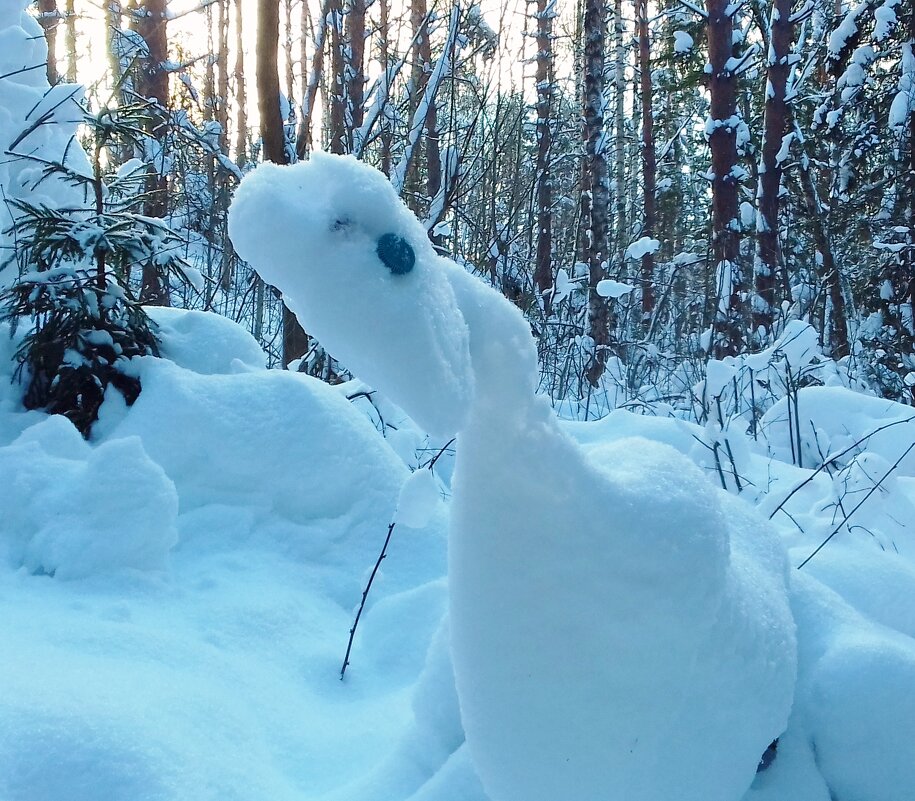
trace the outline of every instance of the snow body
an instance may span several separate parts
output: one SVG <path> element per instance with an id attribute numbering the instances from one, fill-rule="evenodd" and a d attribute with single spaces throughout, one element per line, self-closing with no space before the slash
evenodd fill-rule
<path id="1" fill-rule="evenodd" d="M 671 448 L 632 438 L 589 455 L 562 432 L 546 399 L 535 395 L 536 353 L 526 321 L 510 303 L 457 265 L 436 255 L 422 228 L 382 175 L 351 158 L 320 155 L 290 169 L 264 165 L 243 181 L 230 213 L 230 234 L 239 253 L 280 289 L 303 325 L 351 369 L 384 392 L 433 433 L 459 432 L 449 543 L 449 609 L 455 678 L 469 754 L 492 801 L 622 798 L 632 801 L 734 801 L 750 787 L 761 753 L 787 725 L 795 677 L 794 626 L 787 599 L 784 555 L 765 525 L 743 505 L 715 491 L 689 461 Z M 392 274 L 376 255 L 377 240 L 390 232 L 408 241 L 416 252 L 415 268 L 406 274 Z"/>

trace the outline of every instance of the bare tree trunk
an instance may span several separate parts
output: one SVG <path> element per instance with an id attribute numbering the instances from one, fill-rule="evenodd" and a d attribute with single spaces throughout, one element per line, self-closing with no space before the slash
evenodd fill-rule
<path id="1" fill-rule="evenodd" d="M 391 67 L 390 42 L 390 0 L 379 0 L 380 6 L 380 24 L 378 32 L 381 68 L 386 76 Z M 386 117 L 381 120 L 380 144 L 381 142 L 380 166 L 385 175 L 390 175 L 392 166 L 393 131 Z"/>
<path id="2" fill-rule="evenodd" d="M 141 60 L 136 89 L 140 97 L 153 103 L 149 134 L 164 146 L 167 129 L 167 111 L 169 103 L 169 75 L 165 66 L 168 54 L 167 23 L 168 19 L 167 0 L 146 0 L 140 7 L 136 25 L 137 31 L 144 41 L 148 51 L 145 58 Z M 160 163 L 149 165 L 146 190 L 148 199 L 144 202 L 144 214 L 151 217 L 165 218 L 168 208 L 168 178 L 164 170 L 164 159 L 160 159 Z M 170 306 L 169 288 L 155 264 L 146 262 L 142 268 L 140 301 L 152 305 Z"/>
<path id="3" fill-rule="evenodd" d="M 759 173 L 757 239 L 754 269 L 754 287 L 756 296 L 752 305 L 752 320 L 753 336 L 761 346 L 767 341 L 774 321 L 774 311 L 776 304 L 776 276 L 781 272 L 783 259 L 779 239 L 779 194 L 781 186 L 782 166 L 778 156 L 788 124 L 788 106 L 786 100 L 787 83 L 790 71 L 789 59 L 793 37 L 793 25 L 791 18 L 794 0 L 774 0 L 770 22 L 766 96 L 765 100 L 761 162 Z"/>
<path id="4" fill-rule="evenodd" d="M 67 68 L 66 73 L 66 79 L 68 83 L 77 83 L 77 56 L 75 0 L 66 0 L 65 13 L 64 19 L 65 23 L 65 44 Z"/>
<path id="5" fill-rule="evenodd" d="M 712 352 L 717 359 L 743 351 L 744 335 L 742 289 L 739 260 L 738 179 L 736 174 L 737 158 L 736 136 L 737 132 L 736 77 L 729 64 L 733 51 L 733 8 L 727 0 L 706 0 L 709 60 L 710 128 L 709 144 L 711 152 L 712 180 L 712 243 L 717 275 L 718 293 Z"/>
<path id="6" fill-rule="evenodd" d="M 329 148 L 331 153 L 342 154 L 348 151 L 346 116 L 346 96 L 345 77 L 346 61 L 344 49 L 343 14 L 342 0 L 329 0 L 328 4 L 330 32 L 331 66 L 329 79 L 330 91 L 329 105 L 330 137 Z"/>
<path id="7" fill-rule="evenodd" d="M 216 55 L 216 72 L 217 76 L 216 93 L 216 119 L 220 126 L 219 148 L 222 153 L 227 154 L 228 150 L 229 116 L 228 117 L 229 79 L 228 61 L 229 51 L 229 0 L 219 0 L 218 11 L 218 47 Z"/>
<path id="8" fill-rule="evenodd" d="M 649 27 L 648 22 L 648 0 L 636 0 L 636 13 L 638 26 L 640 86 L 642 126 L 642 143 L 643 213 L 642 236 L 654 237 L 656 225 L 656 173 L 657 169 L 652 102 L 652 86 Z M 648 325 L 655 304 L 654 295 L 654 254 L 647 252 L 641 257 L 641 305 L 643 325 Z"/>
<path id="9" fill-rule="evenodd" d="M 615 232 L 616 248 L 621 256 L 628 242 L 629 235 L 626 214 L 626 124 L 625 101 L 626 96 L 625 77 L 626 54 L 625 39 L 626 34 L 623 13 L 623 0 L 614 0 L 614 31 L 615 53 L 614 77 L 614 178 L 616 183 L 614 202 Z M 621 258 L 620 264 L 623 268 L 626 262 Z"/>
<path id="10" fill-rule="evenodd" d="M 280 85 L 277 61 L 280 22 L 279 11 L 279 0 L 258 0 L 257 48 L 256 53 L 256 73 L 261 135 L 265 160 L 280 164 L 289 163 L 285 145 L 284 124 L 280 107 Z M 283 365 L 287 366 L 293 360 L 302 357 L 308 350 L 308 338 L 295 317 L 284 304 L 283 309 Z"/>
<path id="11" fill-rule="evenodd" d="M 346 27 L 348 43 L 348 56 L 346 68 L 347 122 L 348 152 L 353 152 L 353 132 L 362 126 L 364 115 L 365 76 L 364 71 L 364 50 L 366 34 L 366 0 L 350 0 L 346 17 Z"/>
<path id="12" fill-rule="evenodd" d="M 820 258 L 820 279 L 826 290 L 831 308 L 827 330 L 823 331 L 823 338 L 826 352 L 837 360 L 850 354 L 846 304 L 841 284 L 841 277 L 834 256 L 831 241 L 824 218 L 820 202 L 807 157 L 803 156 L 800 163 L 799 178 L 807 212 L 811 224 L 814 242 Z"/>
<path id="13" fill-rule="evenodd" d="M 555 13 L 553 4 L 548 0 L 537 0 L 536 64 L 537 114 L 536 136 L 537 140 L 536 175 L 536 214 L 537 226 L 534 280 L 543 304 L 544 315 L 549 317 L 551 308 L 551 289 L 553 285 L 552 256 L 552 174 L 551 169 L 553 74 L 552 26 Z"/>
<path id="14" fill-rule="evenodd" d="M 904 252 L 908 299 L 912 321 L 915 325 L 915 102 L 910 95 L 910 108 L 908 126 L 909 169 L 904 184 L 909 200 L 906 212 L 906 222 L 908 230 L 907 239 L 908 246 Z M 910 4 L 907 15 L 910 55 L 915 59 L 915 13 Z M 915 386 L 910 386 L 910 390 L 913 402 L 915 402 Z M 915 87 L 910 84 L 910 92 L 915 91 Z M 911 80 L 915 83 L 915 75 Z"/>
<path id="15" fill-rule="evenodd" d="M 48 52 L 46 68 L 48 83 L 52 86 L 59 82 L 56 48 L 57 29 L 60 19 L 56 0 L 38 0 L 39 17 L 38 18 L 46 38 Z"/>
<path id="16" fill-rule="evenodd" d="M 586 378 L 592 386 L 597 387 L 606 365 L 610 338 L 610 311 L 608 301 L 597 293 L 597 284 L 607 276 L 609 189 L 607 163 L 603 143 L 603 102 L 606 35 L 606 27 L 601 0 L 585 0 L 584 39 L 584 99 L 585 167 L 589 175 L 590 199 L 588 256 L 589 278 L 589 333 L 593 341 L 594 351 L 586 372 Z"/>
<path id="17" fill-rule="evenodd" d="M 411 25 L 415 40 L 415 57 L 412 78 L 414 101 L 411 105 L 411 118 L 418 103 L 422 102 L 433 64 L 431 45 L 428 7 L 426 0 L 411 0 Z M 426 165 L 426 194 L 429 199 L 434 198 L 441 187 L 442 175 L 436 100 L 434 94 L 429 100 L 424 120 Z"/>
<path id="18" fill-rule="evenodd" d="M 244 0 L 235 0 L 235 59 L 234 70 L 236 105 L 237 109 L 236 118 L 236 162 L 240 169 L 244 167 L 247 161 L 248 132 L 247 111 L 247 92 L 244 63 L 243 38 L 243 10 Z"/>
<path id="19" fill-rule="evenodd" d="M 296 114 L 296 107 L 293 101 L 295 94 L 295 79 L 293 49 L 294 44 L 293 25 L 293 0 L 284 0 L 284 21 L 283 26 L 284 34 L 285 94 L 289 109 L 287 122 L 293 122 Z"/>
<path id="20" fill-rule="evenodd" d="M 313 118 L 318 88 L 321 82 L 323 70 L 326 35 L 330 10 L 330 4 L 335 0 L 323 0 L 320 17 L 317 22 L 314 37 L 314 48 L 312 61 L 304 92 L 302 117 L 297 136 L 296 149 L 297 156 L 300 160 L 305 158 L 312 148 L 313 136 Z M 305 56 L 303 43 L 303 69 Z M 303 13 L 307 15 L 307 5 Z M 303 29 L 303 41 L 306 33 Z"/>

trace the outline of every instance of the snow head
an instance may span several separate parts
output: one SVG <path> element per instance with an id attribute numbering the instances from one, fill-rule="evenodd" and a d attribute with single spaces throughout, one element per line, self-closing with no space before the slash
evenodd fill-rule
<path id="1" fill-rule="evenodd" d="M 236 193 L 229 219 L 230 235 L 239 255 L 253 265 L 265 281 L 281 289 L 286 303 L 306 329 L 349 369 L 400 403 L 411 416 L 432 433 L 449 434 L 460 428 L 466 416 L 473 387 L 467 328 L 439 256 L 435 253 L 422 226 L 400 200 L 385 175 L 352 158 L 316 153 L 308 161 L 284 168 L 266 163 L 245 178 Z"/>

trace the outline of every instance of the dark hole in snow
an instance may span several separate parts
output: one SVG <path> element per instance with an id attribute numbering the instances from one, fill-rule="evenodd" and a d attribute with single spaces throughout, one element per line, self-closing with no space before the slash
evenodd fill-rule
<path id="1" fill-rule="evenodd" d="M 776 738 L 766 749 L 761 758 L 757 768 L 757 773 L 761 773 L 770 767 L 776 758 L 778 745 L 778 738 Z"/>
<path id="2" fill-rule="evenodd" d="M 378 257 L 393 274 L 398 275 L 406 274 L 413 269 L 415 262 L 415 254 L 411 245 L 404 238 L 392 233 L 386 233 L 379 238 L 376 250 Z"/>

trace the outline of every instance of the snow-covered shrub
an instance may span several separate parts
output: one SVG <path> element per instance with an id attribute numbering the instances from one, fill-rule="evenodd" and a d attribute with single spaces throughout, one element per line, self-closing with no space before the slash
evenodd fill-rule
<path id="1" fill-rule="evenodd" d="M 26 378 L 25 407 L 38 408 L 65 415 L 87 436 L 109 386 L 115 387 L 131 405 L 141 390 L 139 380 L 125 368 L 131 358 L 159 352 L 153 325 L 131 292 L 130 269 L 151 264 L 159 274 L 184 273 L 176 245 L 181 241 L 162 221 L 141 214 L 140 176 L 128 166 L 106 183 L 101 164 L 103 149 L 138 129 L 145 108 L 138 106 L 88 117 L 95 140 L 91 172 L 71 168 L 56 156 L 21 156 L 25 161 L 37 161 L 42 177 L 54 176 L 66 184 L 80 189 L 87 203 L 57 208 L 29 199 L 8 200 L 14 221 L 6 232 L 16 241 L 11 260 L 18 266 L 18 277 L 4 290 L 2 316 L 14 325 L 27 319 L 30 329 L 17 352 L 20 378 Z"/>

